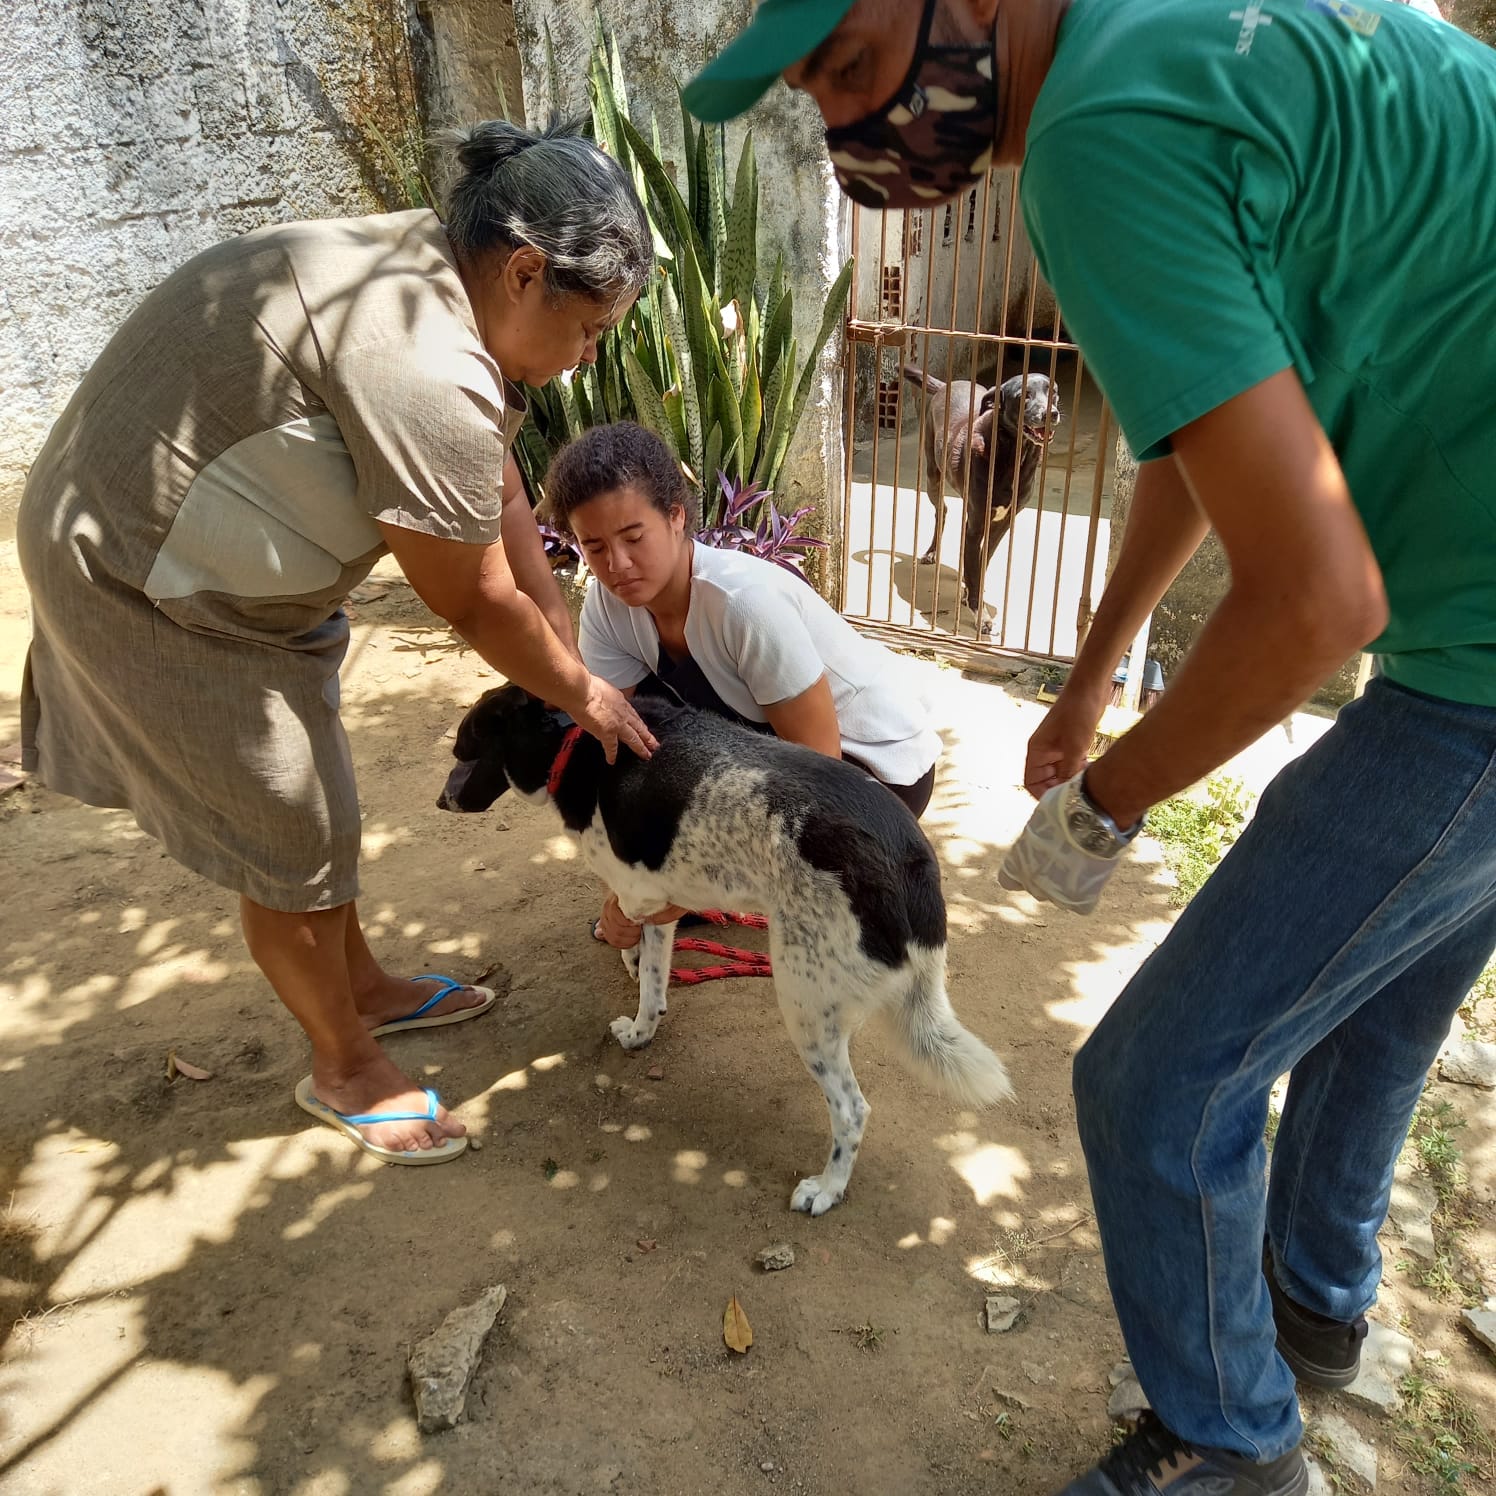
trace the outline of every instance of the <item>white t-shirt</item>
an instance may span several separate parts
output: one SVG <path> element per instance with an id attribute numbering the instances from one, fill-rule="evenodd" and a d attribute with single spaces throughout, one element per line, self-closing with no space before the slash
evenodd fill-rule
<path id="1" fill-rule="evenodd" d="M 860 634 L 810 586 L 773 563 L 742 552 L 723 550 L 694 543 L 690 599 L 684 633 L 691 656 L 724 703 L 752 722 L 767 722 L 763 708 L 794 698 L 827 676 L 846 754 L 858 759 L 889 785 L 916 783 L 934 765 L 941 748 L 918 675 L 910 663 Z M 578 646 L 589 670 L 622 690 L 635 685 L 658 666 L 661 641 L 650 611 L 628 605 L 595 581 L 588 588 L 581 615 Z"/>

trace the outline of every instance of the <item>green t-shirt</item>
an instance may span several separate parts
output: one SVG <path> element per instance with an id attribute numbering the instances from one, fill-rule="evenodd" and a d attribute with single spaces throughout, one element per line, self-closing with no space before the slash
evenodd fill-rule
<path id="1" fill-rule="evenodd" d="M 1276 372 L 1294 366 L 1339 457 L 1384 575 L 1392 616 L 1375 649 L 1388 678 L 1442 698 L 1496 706 L 1496 51 L 1393 0 L 1073 0 L 1032 118 L 1021 182 L 1026 225 L 1065 316 L 1141 459 L 1167 454 L 1172 432 Z"/>

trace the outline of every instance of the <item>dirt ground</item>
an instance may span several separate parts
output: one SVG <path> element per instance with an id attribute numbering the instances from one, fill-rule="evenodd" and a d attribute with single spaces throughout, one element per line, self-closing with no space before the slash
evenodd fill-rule
<path id="1" fill-rule="evenodd" d="M 434 809 L 459 712 L 494 679 L 400 588 L 357 608 L 344 700 L 366 814 L 364 912 L 376 950 L 396 969 L 474 975 L 500 962 L 511 982 L 498 1011 L 481 1021 L 390 1041 L 402 1064 L 438 1087 L 484 1146 L 450 1167 L 382 1168 L 293 1106 L 306 1046 L 243 952 L 230 897 L 179 869 L 121 813 L 85 809 L 30 784 L 0 795 L 0 1492 L 44 1496 L 78 1493 L 589 1493 L 1047 1494 L 1107 1446 L 1108 1372 L 1121 1355 L 1074 1129 L 1067 1073 L 1072 1053 L 1173 916 L 1158 847 L 1140 844 L 1089 921 L 1053 913 L 998 888 L 995 864 L 1029 812 L 1017 782 L 1022 744 L 1042 710 L 1024 692 L 932 669 L 949 751 L 927 826 L 941 856 L 951 913 L 950 986 L 957 1011 L 1007 1058 L 1019 1099 L 977 1117 L 920 1089 L 873 1031 L 853 1051 L 873 1116 L 848 1201 L 819 1221 L 789 1213 L 790 1188 L 824 1156 L 826 1111 L 784 1034 L 768 984 L 744 979 L 678 991 L 653 1048 L 627 1056 L 606 1032 L 632 998 L 618 958 L 585 938 L 599 896 L 546 811 L 505 800 L 490 817 L 450 817 Z M 459 1429 L 426 1439 L 417 1433 L 404 1365 L 410 1345 L 493 1282 L 510 1291 Z M 1378 1318 L 1405 1325 L 1440 1376 L 1496 1428 L 1496 1366 L 1458 1326 L 1458 1310 L 1392 1267 Z M 1439 1085 L 1467 1124 L 1459 1136 L 1479 1217 L 1465 1243 L 1478 1264 L 1496 1262 L 1496 1104 L 1491 1093 Z M 14 740 L 25 604 L 11 546 L 0 547 L 0 744 Z M 1396 1447 L 1397 1424 L 1351 1414 L 1382 1451 L 1381 1490 L 1433 1491 Z M 1243 765 L 1257 783 L 1325 724 L 1298 717 Z M 980 1316 L 988 1284 L 1009 1284 L 1025 1308 L 1007 1335 L 986 1334 Z M 744 1358 L 723 1347 L 722 1310 L 736 1293 L 756 1335 Z M 790 1271 L 763 1275 L 754 1253 L 784 1239 L 798 1254 Z M 163 1079 L 168 1050 L 212 1072 L 208 1082 Z"/>

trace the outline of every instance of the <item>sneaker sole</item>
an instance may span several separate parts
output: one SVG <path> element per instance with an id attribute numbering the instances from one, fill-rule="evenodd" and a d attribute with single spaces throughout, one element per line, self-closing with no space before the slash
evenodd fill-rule
<path id="1" fill-rule="evenodd" d="M 1281 1333 L 1276 1340 L 1277 1350 L 1287 1364 L 1297 1380 L 1324 1390 L 1341 1390 L 1355 1381 L 1359 1374 L 1359 1359 L 1349 1368 L 1341 1367 L 1333 1368 L 1322 1366 L 1308 1360 L 1285 1340 Z"/>

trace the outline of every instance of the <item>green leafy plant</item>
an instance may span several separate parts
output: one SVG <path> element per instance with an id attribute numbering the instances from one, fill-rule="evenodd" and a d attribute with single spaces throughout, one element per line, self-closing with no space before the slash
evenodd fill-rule
<path id="1" fill-rule="evenodd" d="M 667 168 L 658 119 L 651 118 L 648 140 L 632 119 L 617 45 L 600 32 L 590 58 L 587 81 L 594 139 L 629 171 L 648 211 L 660 272 L 616 329 L 600 340 L 596 363 L 530 392 L 532 415 L 516 445 L 532 493 L 540 494 L 553 452 L 589 425 L 633 419 L 663 438 L 702 500 L 704 525 L 720 524 L 725 500 L 716 475 L 737 486 L 773 487 L 809 400 L 821 354 L 845 310 L 853 268 L 849 260 L 828 292 L 816 336 L 804 355 L 794 334 L 794 299 L 780 254 L 766 275 L 758 256 L 759 176 L 751 132 L 745 139 L 729 184 L 724 129 L 699 125 L 681 108 L 682 158 L 674 178 Z M 553 90 L 556 82 L 553 50 L 549 51 Z M 759 521 L 756 511 L 742 517 L 751 526 Z"/>
<path id="2" fill-rule="evenodd" d="M 1190 901 L 1239 835 L 1250 810 L 1251 798 L 1241 781 L 1227 776 L 1213 776 L 1207 783 L 1203 799 L 1181 794 L 1160 804 L 1149 813 L 1147 829 L 1162 845 L 1167 863 L 1176 876 L 1175 904 L 1182 906 Z"/>
<path id="3" fill-rule="evenodd" d="M 1457 1192 L 1463 1182 L 1462 1151 L 1454 1134 L 1466 1125 L 1447 1101 L 1434 1102 L 1425 1096 L 1416 1108 L 1410 1136 L 1424 1169 L 1433 1183 L 1441 1201 L 1446 1202 Z"/>

